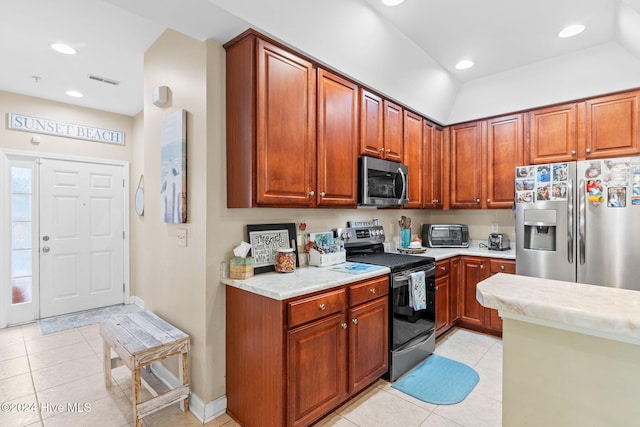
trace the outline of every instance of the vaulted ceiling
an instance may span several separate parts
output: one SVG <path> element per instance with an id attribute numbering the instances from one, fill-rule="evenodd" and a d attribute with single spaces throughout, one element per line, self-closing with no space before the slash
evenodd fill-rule
<path id="1" fill-rule="evenodd" d="M 249 27 L 253 27 L 295 48 L 416 111 L 441 123 L 452 123 L 631 88 L 640 87 L 640 0 L 408 0 L 396 7 L 383 6 L 380 0 L 207 0 L 24 0 L 3 2 L 3 11 L 0 15 L 0 90 L 129 115 L 136 115 L 143 106 L 143 54 L 167 27 L 201 40 L 213 40 L 222 44 Z M 561 39 L 556 35 L 565 25 L 583 23 L 587 29 L 575 38 Z M 49 47 L 54 42 L 64 42 L 76 48 L 76 56 L 61 55 Z M 454 69 L 460 59 L 472 59 L 476 66 L 466 70 Z M 64 93 L 72 88 L 85 94 L 83 98 L 70 98 Z M 95 77 L 118 81 L 118 85 L 97 81 Z"/>

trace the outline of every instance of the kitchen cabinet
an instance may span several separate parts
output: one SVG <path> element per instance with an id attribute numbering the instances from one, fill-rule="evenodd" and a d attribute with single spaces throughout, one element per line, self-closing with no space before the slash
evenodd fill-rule
<path id="1" fill-rule="evenodd" d="M 526 113 L 527 139 L 528 164 L 539 164 L 579 160 L 577 155 L 579 134 L 578 129 L 578 103 L 570 103 L 561 105 L 538 109 Z"/>
<path id="2" fill-rule="evenodd" d="M 422 208 L 424 203 L 424 192 L 425 171 L 424 156 L 425 148 L 423 136 L 423 121 L 422 117 L 407 110 L 404 110 L 404 162 L 408 167 L 408 197 L 409 201 L 405 208 Z"/>
<path id="3" fill-rule="evenodd" d="M 375 381 L 388 370 L 388 274 L 354 283 L 283 301 L 273 299 L 233 287 L 226 287 L 226 311 L 227 337 L 226 346 L 227 374 L 227 410 L 243 426 L 306 426 L 315 422 L 355 394 Z"/>
<path id="4" fill-rule="evenodd" d="M 355 207 L 357 203 L 357 155 L 359 125 L 358 106 L 358 86 L 353 83 L 323 69 L 319 69 L 317 81 L 318 87 L 317 96 L 318 100 L 317 117 L 318 126 L 317 137 L 317 183 L 316 206 L 321 207 L 327 206 L 334 207 Z"/>
<path id="5" fill-rule="evenodd" d="M 514 175 L 515 167 L 523 163 L 524 137 L 523 114 L 516 114 L 487 120 L 455 125 L 450 128 L 451 164 L 450 179 L 451 183 L 450 198 L 450 208 L 509 208 L 513 205 L 514 190 Z"/>
<path id="6" fill-rule="evenodd" d="M 460 325 L 466 327 L 498 335 L 502 333 L 502 320 L 498 315 L 497 310 L 485 308 L 476 300 L 476 288 L 478 283 L 496 273 L 506 273 L 515 274 L 515 261 L 511 260 L 495 258 L 473 257 L 462 256 L 460 259 L 460 288 L 462 293 L 461 304 Z"/>
<path id="7" fill-rule="evenodd" d="M 377 158 L 381 157 L 384 145 L 383 122 L 383 98 L 365 89 L 360 89 L 360 154 Z"/>
<path id="8" fill-rule="evenodd" d="M 391 161 L 402 162 L 404 158 L 403 147 L 403 124 L 404 120 L 402 107 L 384 98 L 383 103 L 383 149 L 380 157 Z"/>
<path id="9" fill-rule="evenodd" d="M 640 116 L 639 105 L 640 91 L 632 91 L 619 94 L 595 98 L 585 101 L 586 126 L 584 151 L 580 150 L 578 158 L 589 159 L 637 155 L 640 151 L 640 131 L 639 124 Z"/>
<path id="10" fill-rule="evenodd" d="M 249 30 L 226 45 L 227 71 L 227 207 L 355 207 L 357 203 L 357 149 L 359 128 L 358 86 L 341 77 L 315 66 L 312 62 Z"/>
<path id="11" fill-rule="evenodd" d="M 423 159 L 423 207 L 428 208 L 442 209 L 444 202 L 444 164 L 443 129 L 426 120 L 423 120 L 423 137 L 424 141 L 423 146 L 424 154 Z"/>
<path id="12" fill-rule="evenodd" d="M 450 274 L 450 259 L 437 261 L 436 266 L 436 275 L 435 279 L 436 293 L 436 308 L 435 312 L 436 336 L 439 336 L 452 326 L 451 305 L 451 298 L 450 289 L 451 285 Z"/>

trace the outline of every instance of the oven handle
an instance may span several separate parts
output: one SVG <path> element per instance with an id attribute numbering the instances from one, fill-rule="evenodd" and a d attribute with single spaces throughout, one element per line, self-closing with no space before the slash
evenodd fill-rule
<path id="1" fill-rule="evenodd" d="M 399 287 L 404 285 L 396 282 L 402 282 L 409 281 L 410 277 L 410 273 L 413 272 L 424 271 L 427 278 L 431 277 L 435 277 L 435 273 L 436 267 L 435 265 L 431 265 L 426 268 L 421 268 L 413 270 L 409 270 L 406 274 L 405 272 L 401 273 L 396 273 L 392 275 L 393 288 Z"/>
<path id="2" fill-rule="evenodd" d="M 420 336 L 406 343 L 394 350 L 394 354 L 401 355 L 410 352 L 415 348 L 423 344 L 429 340 L 434 332 L 431 328 L 424 336 Z"/>

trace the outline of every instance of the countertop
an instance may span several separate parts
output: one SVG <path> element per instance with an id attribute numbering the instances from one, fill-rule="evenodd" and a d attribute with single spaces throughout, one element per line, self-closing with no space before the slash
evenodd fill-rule
<path id="1" fill-rule="evenodd" d="M 477 284 L 476 299 L 485 307 L 497 309 L 502 317 L 515 319 L 537 324 L 634 344 L 640 344 L 640 292 L 631 290 L 544 279 L 500 273 Z"/>
<path id="2" fill-rule="evenodd" d="M 426 248 L 426 252 L 422 254 L 418 254 L 417 256 L 422 256 L 433 257 L 437 261 L 461 255 L 464 256 L 476 256 L 509 259 L 515 260 L 516 256 L 515 246 L 512 246 L 510 250 L 502 251 L 490 250 L 486 247 L 480 247 L 480 243 L 486 246 L 486 241 L 481 241 L 475 240 L 470 242 L 470 248 Z"/>
<path id="3" fill-rule="evenodd" d="M 363 280 L 390 273 L 390 269 L 386 267 L 347 262 L 342 264 L 326 267 L 316 267 L 310 266 L 299 268 L 289 273 L 282 273 L 272 272 L 259 274 L 247 279 L 241 280 L 226 278 L 222 280 L 224 284 L 278 300 L 283 300 Z M 359 267 L 366 271 L 358 271 Z M 336 271 L 338 269 L 344 271 Z"/>

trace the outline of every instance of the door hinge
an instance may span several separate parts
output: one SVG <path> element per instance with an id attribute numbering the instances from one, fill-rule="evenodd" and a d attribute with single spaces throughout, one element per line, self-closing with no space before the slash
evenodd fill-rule
<path id="1" fill-rule="evenodd" d="M 125 179 L 123 179 L 123 189 L 125 186 Z"/>
<path id="2" fill-rule="evenodd" d="M 122 288 L 124 294 L 125 290 L 125 283 L 123 283 L 123 290 Z"/>
<path id="3" fill-rule="evenodd" d="M 125 233 L 123 230 L 123 240 L 125 240 Z"/>

